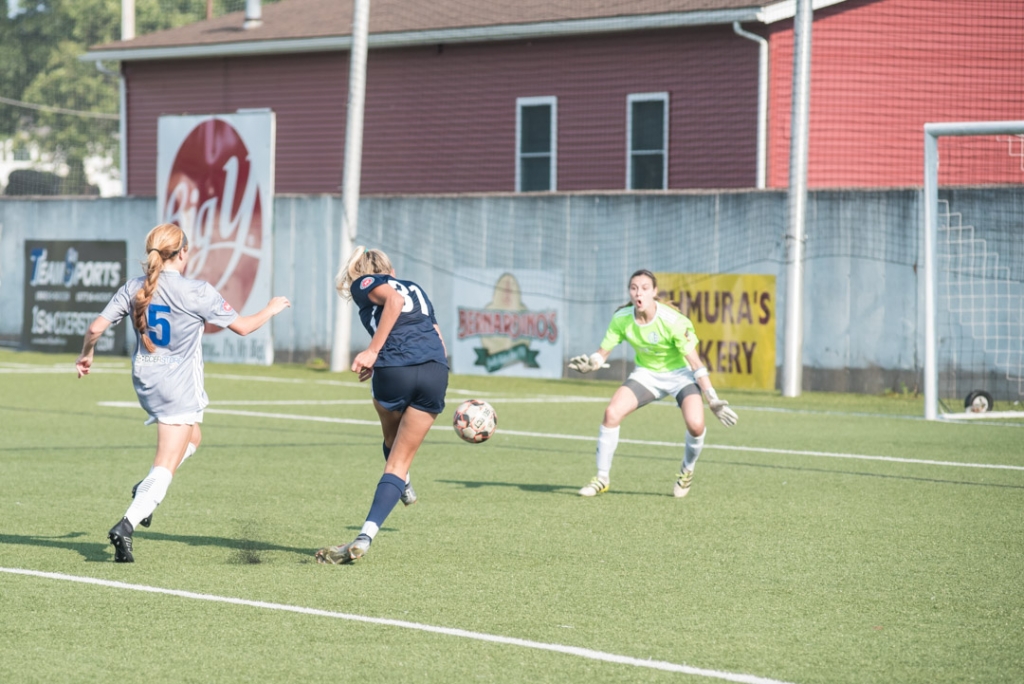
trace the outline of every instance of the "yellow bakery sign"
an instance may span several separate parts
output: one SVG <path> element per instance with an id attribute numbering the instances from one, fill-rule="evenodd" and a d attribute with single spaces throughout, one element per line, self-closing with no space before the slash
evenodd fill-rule
<path id="1" fill-rule="evenodd" d="M 657 273 L 659 299 L 677 308 L 692 321 L 699 341 L 699 354 L 711 373 L 712 383 L 719 388 L 774 389 L 776 380 L 775 289 L 775 275 Z"/>

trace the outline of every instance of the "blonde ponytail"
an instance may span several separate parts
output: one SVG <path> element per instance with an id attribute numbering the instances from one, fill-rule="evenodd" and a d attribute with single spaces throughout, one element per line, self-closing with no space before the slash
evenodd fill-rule
<path id="1" fill-rule="evenodd" d="M 376 249 L 367 250 L 364 246 L 355 246 L 348 261 L 340 270 L 335 279 L 336 289 L 340 296 L 351 300 L 351 284 L 361 276 L 376 274 L 389 274 L 393 271 L 393 267 L 388 257 L 383 251 Z"/>

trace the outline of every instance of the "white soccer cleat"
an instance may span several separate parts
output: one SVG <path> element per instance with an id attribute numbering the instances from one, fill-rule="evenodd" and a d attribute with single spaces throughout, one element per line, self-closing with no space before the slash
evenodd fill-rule
<path id="1" fill-rule="evenodd" d="M 409 506 L 415 503 L 418 499 L 418 497 L 410 482 L 406 482 L 400 500 L 405 506 Z"/>
<path id="2" fill-rule="evenodd" d="M 691 488 L 693 477 L 693 471 L 684 471 L 678 475 L 678 478 L 673 489 L 673 496 L 676 498 L 681 498 L 687 496 Z"/>
<path id="3" fill-rule="evenodd" d="M 368 549 L 372 540 L 368 536 L 360 534 L 354 541 L 346 545 L 329 547 L 318 550 L 315 555 L 317 562 L 323 564 L 349 564 L 363 557 Z"/>
<path id="4" fill-rule="evenodd" d="M 609 490 L 609 482 L 601 479 L 600 477 L 595 476 L 590 482 L 579 490 L 578 495 L 585 497 L 593 497 L 603 493 Z"/>

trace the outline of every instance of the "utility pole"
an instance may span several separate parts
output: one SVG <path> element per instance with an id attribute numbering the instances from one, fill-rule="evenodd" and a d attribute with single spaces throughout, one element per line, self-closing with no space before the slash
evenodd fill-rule
<path id="1" fill-rule="evenodd" d="M 352 42 L 350 57 L 349 89 L 344 156 L 342 197 L 343 203 L 343 214 L 340 235 L 339 271 L 348 263 L 357 234 L 361 168 L 367 51 L 368 23 L 371 0 L 355 0 L 352 25 Z M 333 373 L 348 370 L 350 363 L 351 325 L 352 320 L 351 302 L 340 297 L 336 302 L 334 328 L 330 368 Z"/>
<path id="2" fill-rule="evenodd" d="M 811 36 L 813 20 L 812 0 L 797 0 L 794 21 L 794 62 L 792 98 L 790 176 L 788 197 L 789 213 L 789 227 L 786 237 L 787 259 L 786 310 L 782 396 L 795 397 L 801 395 L 802 383 L 803 305 L 803 272 L 807 194 L 807 181 L 811 52 Z"/>

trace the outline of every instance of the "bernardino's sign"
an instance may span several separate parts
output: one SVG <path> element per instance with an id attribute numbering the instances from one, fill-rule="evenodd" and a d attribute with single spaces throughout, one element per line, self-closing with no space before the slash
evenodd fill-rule
<path id="1" fill-rule="evenodd" d="M 158 222 L 178 224 L 189 237 L 190 255 L 185 276 L 209 282 L 240 315 L 251 315 L 263 308 L 271 296 L 271 255 L 274 184 L 275 115 L 271 111 L 246 111 L 233 114 L 192 116 L 160 116 L 158 126 L 158 163 L 157 184 Z M 210 361 L 268 365 L 273 362 L 273 339 L 270 323 L 243 338 L 216 326 L 207 326 L 203 341 L 204 358 Z"/>
<path id="2" fill-rule="evenodd" d="M 125 281 L 127 245 L 125 241 L 25 241 L 24 315 L 22 329 L 22 347 L 29 350 L 53 352 L 80 352 L 87 328 Z M 125 350 L 125 326 L 108 327 L 95 346 L 97 354 L 123 354 Z"/>
<path id="3" fill-rule="evenodd" d="M 657 273 L 659 296 L 677 308 L 692 321 L 699 341 L 698 353 L 710 372 L 713 384 L 718 388 L 774 389 L 776 378 L 776 348 L 775 277 L 771 275 L 733 274 L 699 274 Z"/>
<path id="4" fill-rule="evenodd" d="M 536 270 L 517 270 L 513 272 L 493 269 L 463 269 L 455 276 L 453 305 L 457 322 L 456 338 L 452 346 L 452 369 L 454 373 L 465 374 L 557 378 L 562 375 L 564 341 L 559 327 L 562 319 L 562 301 L 547 294 L 563 292 L 562 274 Z"/>

